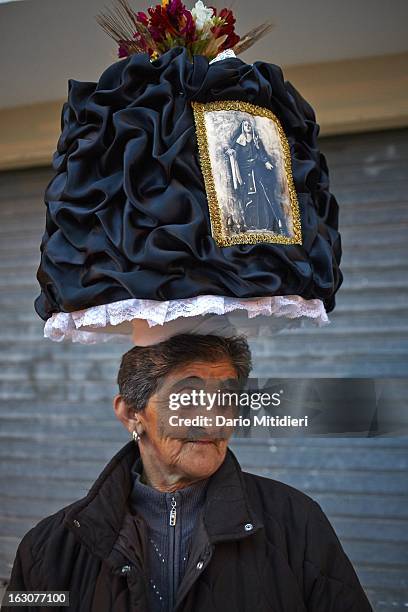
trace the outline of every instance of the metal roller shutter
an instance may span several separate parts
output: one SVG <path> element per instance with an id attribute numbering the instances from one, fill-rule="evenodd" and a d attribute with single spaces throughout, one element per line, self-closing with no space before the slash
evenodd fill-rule
<path id="1" fill-rule="evenodd" d="M 53 343 L 42 338 L 42 325 L 32 309 L 37 290 L 35 276 L 44 221 L 42 194 L 51 174 L 50 169 L 34 169 L 0 174 L 0 380 L 1 414 L 0 480 L 2 492 L 0 508 L 0 579 L 7 581 L 20 537 L 37 521 L 86 493 L 89 484 L 127 438 L 110 407 L 119 360 L 127 345 L 83 346 Z M 340 204 L 345 282 L 339 293 L 332 326 L 321 329 L 287 331 L 273 339 L 253 341 L 257 376 L 302 377 L 391 377 L 403 379 L 408 374 L 407 189 L 408 129 L 321 139 L 321 145 L 331 169 L 331 186 Z M 303 439 L 239 440 L 232 445 L 245 468 L 297 486 L 319 501 L 334 525 L 377 611 L 407 609 L 408 527 L 408 438 L 374 438 Z"/>

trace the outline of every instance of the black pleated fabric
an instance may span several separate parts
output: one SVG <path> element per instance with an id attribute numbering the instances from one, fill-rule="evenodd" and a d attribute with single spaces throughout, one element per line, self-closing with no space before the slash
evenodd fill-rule
<path id="1" fill-rule="evenodd" d="M 312 108 L 283 76 L 279 66 L 263 62 L 247 64 L 237 57 L 211 63 L 202 55 L 190 62 L 184 48 L 176 47 L 151 63 L 147 54 L 136 54 L 107 68 L 97 83 L 69 80 L 68 100 L 62 107 L 61 134 L 53 160 L 54 175 L 45 192 L 46 227 L 41 246 L 41 261 L 37 276 L 42 291 L 35 303 L 36 312 L 45 320 L 55 312 L 68 312 L 131 298 L 166 300 L 186 298 L 207 294 L 246 298 L 258 296 L 291 295 L 323 299 L 327 313 L 334 309 L 336 292 L 343 280 L 340 269 L 341 243 L 338 228 L 338 204 L 329 190 L 328 168 L 317 142 L 319 128 Z M 301 213 L 302 246 L 264 243 L 218 247 L 212 237 L 208 206 L 200 163 L 191 101 L 209 102 L 217 100 L 240 100 L 270 109 L 278 116 L 290 144 L 293 175 Z"/>

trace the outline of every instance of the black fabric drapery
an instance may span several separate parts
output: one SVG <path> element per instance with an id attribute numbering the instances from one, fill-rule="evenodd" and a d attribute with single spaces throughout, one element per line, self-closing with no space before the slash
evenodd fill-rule
<path id="1" fill-rule="evenodd" d="M 45 320 L 58 311 L 68 312 L 130 298 L 169 300 L 208 294 L 241 297 L 292 295 L 322 299 L 328 313 L 335 307 L 334 295 L 343 280 L 340 270 L 341 244 L 338 229 L 338 205 L 329 188 L 327 164 L 317 145 L 318 128 L 312 108 L 284 78 L 278 66 L 263 62 L 247 64 L 237 57 L 211 63 L 202 55 L 190 62 L 184 48 L 172 48 L 153 63 L 146 54 L 136 54 L 107 68 L 97 83 L 69 80 L 69 97 L 62 110 L 61 133 L 53 160 L 55 174 L 45 191 L 46 227 L 41 246 L 41 261 L 37 276 L 42 291 L 34 304 L 38 314 Z M 301 213 L 302 246 L 264 243 L 218 247 L 211 235 L 209 214 L 203 178 L 200 167 L 191 101 L 208 102 L 218 100 L 241 100 L 270 109 L 278 116 L 290 144 L 293 175 Z"/>

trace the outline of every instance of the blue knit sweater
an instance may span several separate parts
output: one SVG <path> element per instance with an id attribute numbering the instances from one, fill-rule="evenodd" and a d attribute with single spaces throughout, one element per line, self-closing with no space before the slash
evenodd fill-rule
<path id="1" fill-rule="evenodd" d="M 133 486 L 129 501 L 132 512 L 142 516 L 148 527 L 148 548 L 147 571 L 150 581 L 149 597 L 150 601 L 150 608 L 152 612 L 165 612 L 173 610 L 178 588 L 181 583 L 186 569 L 193 532 L 199 514 L 203 507 L 209 479 L 205 479 L 172 493 L 162 492 L 142 482 L 141 477 L 143 469 L 142 462 L 139 457 L 132 468 Z"/>

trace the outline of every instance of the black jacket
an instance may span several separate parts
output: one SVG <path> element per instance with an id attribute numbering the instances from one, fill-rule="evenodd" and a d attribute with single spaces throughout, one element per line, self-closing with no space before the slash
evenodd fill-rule
<path id="1" fill-rule="evenodd" d="M 243 472 L 233 453 L 228 449 L 226 459 L 210 480 L 202 519 L 199 521 L 185 576 L 180 588 L 174 610 L 178 612 L 367 612 L 372 610 L 354 570 L 325 514 L 316 502 L 301 492 L 280 482 Z M 23 537 L 17 552 L 8 590 L 70 590 L 70 610 L 85 612 L 147 612 L 146 590 L 148 581 L 143 568 L 146 540 L 146 530 L 143 520 L 129 521 L 128 497 L 132 483 L 130 469 L 139 452 L 135 443 L 129 442 L 110 461 L 85 497 L 41 521 Z M 123 555 L 115 545 L 118 538 L 129 543 L 128 555 Z M 54 608 L 24 607 L 32 611 L 58 609 Z M 3 607 L 4 612 L 13 608 Z"/>

